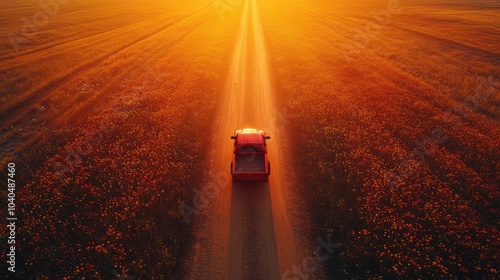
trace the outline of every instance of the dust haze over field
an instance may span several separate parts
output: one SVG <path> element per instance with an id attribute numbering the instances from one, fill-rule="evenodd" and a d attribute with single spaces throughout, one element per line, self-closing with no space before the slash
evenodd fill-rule
<path id="1" fill-rule="evenodd" d="M 322 279 L 497 279 L 499 263 L 500 101 L 500 4 L 496 1 L 365 0 L 347 1 L 276 0 L 206 1 L 82 1 L 6 1 L 0 2 L 0 60 L 0 163 L 2 170 L 0 196 L 2 212 L 7 218 L 9 163 L 15 163 L 16 228 L 15 233 L 15 272 L 8 271 L 8 224 L 2 225 L 0 279 Z M 263 129 L 272 137 L 268 145 L 272 171 L 269 182 L 232 182 L 228 171 L 233 147 L 229 135 L 245 126 Z"/>

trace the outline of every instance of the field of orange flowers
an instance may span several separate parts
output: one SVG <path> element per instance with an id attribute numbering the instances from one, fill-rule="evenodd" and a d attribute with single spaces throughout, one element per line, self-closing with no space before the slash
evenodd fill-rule
<path id="1" fill-rule="evenodd" d="M 331 279 L 452 279 L 498 279 L 500 237 L 498 224 L 499 210 L 500 128 L 498 124 L 498 97 L 500 70 L 490 54 L 494 51 L 488 42 L 500 40 L 498 35 L 489 38 L 487 26 L 498 26 L 498 21 L 490 16 L 495 4 L 488 0 L 482 15 L 472 16 L 470 6 L 447 3 L 442 6 L 433 5 L 431 1 L 420 1 L 418 6 L 400 1 L 403 12 L 392 15 L 392 22 L 381 27 L 377 35 L 370 35 L 371 41 L 346 57 L 343 48 L 360 44 L 349 34 L 375 20 L 369 16 L 387 8 L 385 1 L 368 1 L 367 6 L 353 8 L 353 3 L 324 1 L 311 5 L 298 1 L 289 1 L 289 8 L 277 11 L 276 6 L 287 4 L 268 3 L 262 13 L 265 32 L 268 36 L 276 84 L 281 102 L 292 106 L 291 114 L 302 115 L 286 125 L 293 145 L 299 151 L 295 156 L 296 169 L 305 171 L 301 180 L 303 197 L 309 199 L 310 211 L 318 227 L 315 231 L 318 235 L 330 233 L 333 241 L 342 244 L 324 266 Z M 453 28 L 463 25 L 472 26 L 476 39 L 473 43 L 455 33 Z M 448 21 L 457 25 L 448 25 L 448 34 L 428 24 Z M 347 11 L 354 11 L 349 19 L 340 16 Z M 447 14 L 447 10 L 461 12 Z M 421 13 L 432 10 L 436 13 Z M 288 32 L 277 32 L 286 28 Z"/>
<path id="2" fill-rule="evenodd" d="M 80 133 L 44 164 L 29 183 L 18 192 L 23 209 L 20 249 L 26 257 L 22 274 L 28 277 L 34 275 L 40 267 L 45 268 L 37 275 L 53 278 L 73 277 L 78 279 L 82 277 L 107 278 L 113 268 L 120 272 L 122 267 L 131 275 L 138 275 L 148 278 L 161 275 L 167 279 L 172 277 L 172 269 L 176 266 L 181 243 L 186 241 L 185 233 L 187 228 L 179 212 L 177 205 L 190 196 L 190 190 L 187 186 L 194 184 L 193 170 L 202 169 L 202 145 L 207 144 L 202 140 L 191 142 L 200 136 L 194 129 L 204 122 L 207 112 L 200 110 L 198 115 L 189 117 L 187 112 L 202 106 L 198 101 L 180 94 L 166 98 L 161 95 L 149 95 L 143 98 L 139 90 L 113 104 L 113 108 L 89 119 L 89 124 L 83 127 Z M 183 127 L 182 122 L 188 117 L 193 127 Z M 158 119 L 169 120 L 159 124 Z"/>

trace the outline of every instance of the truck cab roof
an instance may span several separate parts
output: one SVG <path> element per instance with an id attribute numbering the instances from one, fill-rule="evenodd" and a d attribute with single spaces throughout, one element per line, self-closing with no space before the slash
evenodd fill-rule
<path id="1" fill-rule="evenodd" d="M 265 145 L 266 143 L 266 139 L 270 139 L 270 137 L 265 135 L 264 131 L 263 130 L 259 130 L 252 128 L 245 128 L 241 130 L 236 130 L 235 135 L 231 138 L 236 140 L 235 144 L 261 144 Z"/>

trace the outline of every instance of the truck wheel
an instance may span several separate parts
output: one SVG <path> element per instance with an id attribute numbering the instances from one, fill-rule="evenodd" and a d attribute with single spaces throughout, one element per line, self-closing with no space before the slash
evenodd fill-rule
<path id="1" fill-rule="evenodd" d="M 267 182 L 269 182 L 269 177 L 271 173 L 271 169 L 270 162 L 268 162 L 268 173 L 265 180 Z"/>

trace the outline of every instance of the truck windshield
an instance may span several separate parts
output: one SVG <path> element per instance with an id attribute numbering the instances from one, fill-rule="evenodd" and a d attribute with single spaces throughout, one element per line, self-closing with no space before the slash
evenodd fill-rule
<path id="1" fill-rule="evenodd" d="M 261 152 L 263 151 L 262 147 L 257 145 L 243 145 L 238 147 L 238 152 L 243 153 Z"/>

